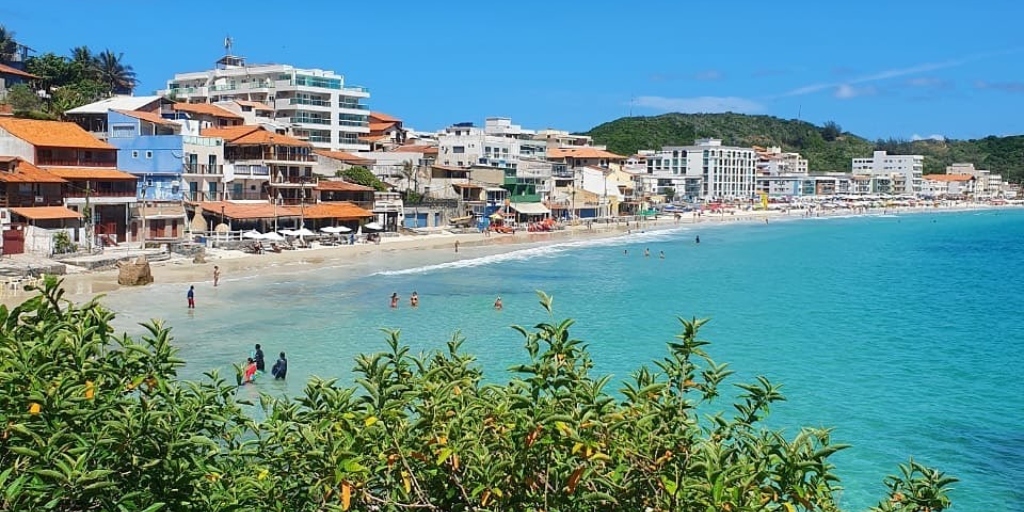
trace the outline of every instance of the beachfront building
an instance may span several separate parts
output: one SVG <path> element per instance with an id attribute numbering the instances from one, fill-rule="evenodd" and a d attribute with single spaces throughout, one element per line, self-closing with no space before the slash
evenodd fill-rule
<path id="1" fill-rule="evenodd" d="M 973 176 L 969 174 L 935 174 L 933 175 L 925 175 L 923 188 L 921 195 L 925 197 L 949 199 L 962 199 L 975 197 L 976 191 L 976 187 L 978 180 Z"/>
<path id="2" fill-rule="evenodd" d="M 63 188 L 67 182 L 54 174 L 44 171 L 19 157 L 0 156 L 0 231 L 3 235 L 1 255 L 29 253 L 48 255 L 52 253 L 54 236 L 58 231 L 66 231 L 69 241 L 77 244 L 87 238 L 81 224 L 82 214 L 64 207 Z"/>
<path id="3" fill-rule="evenodd" d="M 757 155 L 757 173 L 760 175 L 768 175 L 772 176 L 785 175 L 807 175 L 809 171 L 808 160 L 802 157 L 799 153 L 791 152 L 783 152 L 780 147 L 764 147 L 754 146 L 753 148 Z"/>
<path id="4" fill-rule="evenodd" d="M 109 112 L 130 112 L 142 114 L 149 114 L 154 118 L 164 118 L 169 120 L 174 118 L 174 112 L 172 107 L 174 102 L 160 96 L 137 96 L 118 95 L 74 108 L 66 111 L 65 116 L 68 121 L 76 123 L 95 137 L 105 141 L 113 133 L 109 123 Z"/>
<path id="5" fill-rule="evenodd" d="M 375 164 L 373 159 L 347 152 L 341 151 L 333 151 L 316 149 L 314 152 L 317 157 L 317 162 L 314 168 L 314 173 L 320 176 L 329 177 L 335 177 L 338 172 L 347 170 L 356 167 L 363 167 L 369 169 Z"/>
<path id="6" fill-rule="evenodd" d="M 906 195 L 917 195 L 922 193 L 924 160 L 922 155 L 890 155 L 885 151 L 875 151 L 871 158 L 852 158 L 852 174 L 876 177 L 873 193 L 881 194 Z"/>
<path id="7" fill-rule="evenodd" d="M 567 147 L 593 147 L 593 140 L 591 136 L 571 134 L 567 131 L 556 130 L 552 129 L 545 129 L 543 130 L 538 130 L 532 135 L 532 140 L 543 142 L 549 149 L 553 149 Z"/>
<path id="8" fill-rule="evenodd" d="M 281 204 L 302 204 L 313 197 L 312 191 L 316 186 L 318 178 L 312 171 L 318 160 L 311 144 L 293 137 L 272 132 L 260 126 L 243 125 L 224 128 L 209 128 L 201 132 L 203 137 L 219 138 L 224 141 L 224 155 L 223 180 L 226 186 L 224 197 L 229 200 L 275 201 Z"/>
<path id="9" fill-rule="evenodd" d="M 276 122 L 288 127 L 292 135 L 309 143 L 315 148 L 337 151 L 370 151 L 370 144 L 360 139 L 370 133 L 369 110 L 365 103 L 370 95 L 366 88 L 346 84 L 345 77 L 328 70 L 299 68 L 283 64 L 247 64 L 242 56 L 224 55 L 211 70 L 176 74 L 159 94 L 190 104 L 212 104 L 224 101 L 256 102 L 274 110 L 266 114 Z"/>
<path id="10" fill-rule="evenodd" d="M 389 151 L 406 143 L 406 131 L 401 120 L 386 114 L 379 112 L 369 112 L 369 132 L 360 139 L 369 144 L 372 151 Z"/>
<path id="11" fill-rule="evenodd" d="M 130 216 L 129 205 L 136 202 L 136 179 L 134 175 L 117 170 L 117 148 L 108 143 L 100 140 L 74 123 L 0 117 L 0 155 L 18 157 L 67 181 L 63 191 L 65 206 L 83 214 L 96 235 L 106 243 L 118 243 L 126 240 Z"/>
<path id="12" fill-rule="evenodd" d="M 751 148 L 722 146 L 722 141 L 718 139 L 698 139 L 693 146 L 671 146 L 646 154 L 647 174 L 657 177 L 657 193 L 664 193 L 664 188 L 673 188 L 675 197 L 690 201 L 740 201 L 751 200 L 756 193 L 755 178 L 758 154 Z"/>
<path id="13" fill-rule="evenodd" d="M 1005 194 L 1005 185 L 1001 175 L 996 174 L 992 174 L 990 170 L 976 169 L 973 163 L 955 163 L 946 167 L 946 174 L 951 175 L 968 175 L 975 178 L 975 182 L 974 193 L 979 197 L 1012 197 Z"/>
<path id="14" fill-rule="evenodd" d="M 475 126 L 471 123 L 458 123 L 448 127 L 438 136 L 438 163 L 445 166 L 466 167 L 474 165 L 484 165 L 500 168 L 515 168 L 519 160 L 522 129 L 517 125 L 512 125 L 507 118 L 488 118 L 484 129 Z"/>

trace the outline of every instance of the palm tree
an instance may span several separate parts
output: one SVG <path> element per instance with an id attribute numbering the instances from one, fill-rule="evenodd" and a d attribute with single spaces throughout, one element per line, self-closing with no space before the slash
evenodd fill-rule
<path id="1" fill-rule="evenodd" d="M 407 160 L 402 163 L 400 173 L 403 178 L 405 182 L 405 189 L 408 190 L 409 189 L 414 177 L 416 176 L 416 172 L 412 162 Z"/>
<path id="2" fill-rule="evenodd" d="M 0 25 L 0 63 L 5 63 L 13 61 L 18 52 L 18 44 L 15 38 L 15 34 L 13 31 L 9 31 L 5 26 Z"/>
<path id="3" fill-rule="evenodd" d="M 123 53 L 115 54 L 108 49 L 99 54 L 95 59 L 95 63 L 99 76 L 101 82 L 107 86 L 109 94 L 130 94 L 137 84 L 136 75 L 131 65 L 122 63 Z"/>

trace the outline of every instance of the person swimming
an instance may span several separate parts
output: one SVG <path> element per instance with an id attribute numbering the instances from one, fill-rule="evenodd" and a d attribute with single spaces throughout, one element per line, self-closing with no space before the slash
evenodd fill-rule
<path id="1" fill-rule="evenodd" d="M 493 306 L 495 310 L 501 310 L 503 309 L 503 305 L 502 300 L 500 296 L 498 296 L 495 301 Z"/>
<path id="2" fill-rule="evenodd" d="M 390 307 L 393 308 L 398 308 L 399 302 L 399 297 L 396 291 L 395 293 L 393 293 L 390 299 Z"/>
<path id="3" fill-rule="evenodd" d="M 419 299 L 417 292 L 413 291 L 410 297 L 410 306 L 413 307 L 418 307 Z"/>

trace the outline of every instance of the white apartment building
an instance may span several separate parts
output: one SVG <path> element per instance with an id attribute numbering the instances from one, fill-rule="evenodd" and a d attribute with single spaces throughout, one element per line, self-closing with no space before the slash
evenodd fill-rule
<path id="1" fill-rule="evenodd" d="M 976 179 L 974 192 L 979 196 L 985 196 L 1000 197 L 1005 195 L 1005 187 L 1001 175 L 996 174 L 992 174 L 990 170 L 976 169 L 973 163 L 956 163 L 946 167 L 946 175 L 969 175 Z"/>
<path id="2" fill-rule="evenodd" d="M 468 123 L 458 123 L 448 127 L 438 134 L 438 154 L 436 163 L 443 166 L 466 167 L 477 165 L 488 166 L 505 169 L 516 169 L 521 154 L 522 139 L 531 137 L 533 132 L 512 124 L 508 118 L 488 118 L 483 129 Z"/>
<path id="3" fill-rule="evenodd" d="M 922 192 L 923 182 L 923 155 L 888 155 L 886 151 L 875 151 L 872 158 L 852 158 L 852 171 L 854 175 L 886 176 L 891 178 L 893 186 L 886 191 L 878 190 L 874 192 L 896 194 L 917 195 Z"/>
<path id="4" fill-rule="evenodd" d="M 809 170 L 808 160 L 802 157 L 799 153 L 789 152 L 783 152 L 780 147 L 773 147 L 763 148 L 755 147 L 758 157 L 757 169 L 759 174 L 775 176 L 782 175 L 807 175 Z"/>
<path id="5" fill-rule="evenodd" d="M 715 201 L 724 200 L 747 200 L 754 197 L 757 154 L 753 148 L 746 148 L 723 146 L 721 139 L 698 139 L 693 146 L 677 146 L 665 147 L 660 151 L 645 154 L 648 174 L 657 176 L 659 180 L 658 188 L 666 188 L 670 182 L 677 197 L 693 200 Z"/>
<path id="6" fill-rule="evenodd" d="M 331 71 L 316 69 L 301 69 L 282 64 L 248 65 L 242 57 L 228 55 L 218 60 L 213 70 L 177 74 L 167 82 L 167 89 L 159 92 L 163 96 L 190 103 L 215 103 L 229 101 L 257 102 L 273 108 L 272 118 L 277 122 L 288 126 L 293 136 L 308 142 L 317 148 L 335 151 L 369 151 L 370 145 L 359 138 L 369 133 L 369 111 L 365 101 L 371 96 L 367 88 L 346 85 L 345 78 Z"/>

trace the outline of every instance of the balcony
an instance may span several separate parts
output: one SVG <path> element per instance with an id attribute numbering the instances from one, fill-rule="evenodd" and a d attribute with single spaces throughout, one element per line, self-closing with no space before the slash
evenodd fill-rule
<path id="1" fill-rule="evenodd" d="M 107 167 L 112 168 L 116 167 L 116 158 L 108 160 L 93 160 L 77 159 L 55 158 L 48 158 L 41 155 L 37 160 L 36 165 L 41 166 L 77 167 Z"/>
<path id="2" fill-rule="evenodd" d="M 107 190 L 97 189 L 86 192 L 85 190 L 70 189 L 65 191 L 64 196 L 67 198 L 83 198 L 87 197 L 92 198 L 133 198 L 137 196 L 137 190 Z"/>
<path id="3" fill-rule="evenodd" d="M 219 164 L 212 165 L 204 164 L 184 164 L 184 174 L 201 175 L 223 175 L 223 165 Z"/>
<path id="4" fill-rule="evenodd" d="M 285 186 L 292 185 L 311 188 L 317 186 L 318 182 L 318 177 L 302 176 L 274 176 L 271 180 L 272 185 L 277 186 Z"/>
<path id="5" fill-rule="evenodd" d="M 255 163 L 255 162 L 272 160 L 275 161 L 300 162 L 316 162 L 318 158 L 313 154 L 284 152 L 274 151 L 244 151 L 226 155 L 226 159 L 234 163 L 243 164 L 247 162 Z"/>
<path id="6" fill-rule="evenodd" d="M 58 196 L 38 196 L 22 194 L 14 194 L 10 195 L 0 195 L 0 204 L 4 207 L 22 207 L 45 206 L 62 206 L 63 202 L 62 198 Z"/>
<path id="7" fill-rule="evenodd" d="M 326 100 L 303 98 L 291 98 L 287 99 L 283 99 L 277 100 L 278 108 L 283 108 L 279 105 L 305 105 L 330 108 L 332 105 L 330 100 Z"/>

